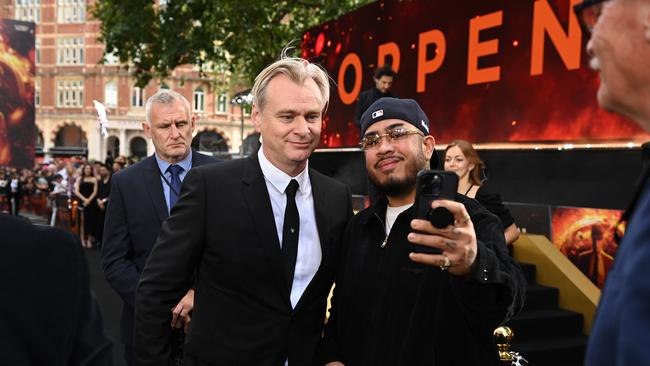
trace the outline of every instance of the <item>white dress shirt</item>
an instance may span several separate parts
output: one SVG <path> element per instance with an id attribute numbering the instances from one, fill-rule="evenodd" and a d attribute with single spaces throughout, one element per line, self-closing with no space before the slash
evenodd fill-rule
<path id="1" fill-rule="evenodd" d="M 319 235 L 317 229 L 311 184 L 308 172 L 308 166 L 299 174 L 295 177 L 291 177 L 273 165 L 265 156 L 261 147 L 258 151 L 258 157 L 261 169 L 264 176 L 272 207 L 280 246 L 282 242 L 284 220 L 287 198 L 285 191 L 291 179 L 296 179 L 299 184 L 295 199 L 299 214 L 300 220 L 298 247 L 296 262 L 290 298 L 293 309 L 295 307 L 303 293 L 319 268 L 322 257 Z"/>

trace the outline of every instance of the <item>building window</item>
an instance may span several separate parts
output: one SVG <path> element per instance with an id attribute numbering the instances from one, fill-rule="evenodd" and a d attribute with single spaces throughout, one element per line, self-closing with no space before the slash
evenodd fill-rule
<path id="1" fill-rule="evenodd" d="M 36 79 L 35 81 L 34 88 L 34 102 L 36 107 L 39 107 L 40 105 L 40 88 L 41 84 L 40 79 Z"/>
<path id="2" fill-rule="evenodd" d="M 84 63 L 84 37 L 65 37 L 57 39 L 57 64 L 62 65 L 78 65 Z"/>
<path id="3" fill-rule="evenodd" d="M 85 21 L 85 5 L 86 0 L 57 0 L 57 5 L 58 23 L 81 23 Z"/>
<path id="4" fill-rule="evenodd" d="M 107 107 L 117 107 L 118 101 L 118 91 L 116 83 L 112 81 L 105 83 L 104 94 L 104 102 Z"/>
<path id="5" fill-rule="evenodd" d="M 216 113 L 219 114 L 227 114 L 228 98 L 227 94 L 219 94 L 217 98 L 217 109 Z"/>
<path id="6" fill-rule="evenodd" d="M 65 79 L 63 80 L 57 80 L 57 107 L 64 108 L 74 108 L 83 106 L 83 94 L 84 84 L 83 79 Z"/>
<path id="7" fill-rule="evenodd" d="M 41 14 L 40 7 L 40 0 L 15 0 L 15 20 L 28 21 L 39 23 Z"/>
<path id="8" fill-rule="evenodd" d="M 41 40 L 40 38 L 36 38 L 35 43 L 35 62 L 37 65 L 40 64 L 41 60 Z"/>
<path id="9" fill-rule="evenodd" d="M 205 95 L 202 89 L 202 88 L 199 87 L 194 90 L 194 111 L 197 112 L 203 112 L 205 109 Z"/>
<path id="10" fill-rule="evenodd" d="M 144 105 L 144 91 L 139 87 L 135 86 L 132 88 L 131 101 L 131 106 L 134 107 L 143 107 Z"/>

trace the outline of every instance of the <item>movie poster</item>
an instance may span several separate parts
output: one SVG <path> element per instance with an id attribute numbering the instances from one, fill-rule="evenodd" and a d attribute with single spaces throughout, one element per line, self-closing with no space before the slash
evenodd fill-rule
<path id="1" fill-rule="evenodd" d="M 35 63 L 35 23 L 0 19 L 0 166 L 9 166 L 25 168 L 32 168 L 34 164 L 35 122 L 34 89 Z"/>
<path id="2" fill-rule="evenodd" d="M 448 143 L 458 138 L 480 143 L 527 142 L 644 142 L 650 136 L 634 123 L 599 108 L 597 103 L 598 75 L 588 67 L 589 57 L 585 51 L 586 41 L 572 7 L 578 0 L 518 1 L 506 0 L 480 1 L 462 0 L 454 2 L 439 0 L 389 0 L 374 2 L 305 32 L 302 41 L 302 56 L 322 64 L 333 78 L 333 89 L 321 139 L 321 147 L 356 146 L 359 140 L 359 130 L 354 121 L 356 101 L 362 91 L 374 87 L 373 72 L 378 65 L 390 64 L 397 72 L 391 91 L 399 97 L 416 99 L 429 118 L 432 132 L 438 143 Z"/>
<path id="3" fill-rule="evenodd" d="M 603 209 L 564 207 L 552 207 L 552 241 L 559 250 L 564 254 L 595 284 L 602 289 L 607 274 L 613 262 L 618 246 L 614 238 L 615 231 L 622 237 L 624 230 L 624 225 L 616 226 L 623 211 Z"/>

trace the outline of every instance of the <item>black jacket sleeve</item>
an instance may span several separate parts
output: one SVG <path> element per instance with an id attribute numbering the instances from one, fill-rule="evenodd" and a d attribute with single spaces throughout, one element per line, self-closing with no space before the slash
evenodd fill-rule
<path id="1" fill-rule="evenodd" d="M 206 198 L 206 185 L 199 169 L 191 169 L 183 183 L 180 197 L 173 209 L 171 215 L 163 225 L 157 241 L 145 265 L 137 291 L 135 314 L 135 346 L 137 365 L 168 365 L 171 361 L 171 348 L 172 330 L 170 325 L 171 319 L 171 309 L 184 294 L 191 285 L 204 245 Z"/>
<path id="2" fill-rule="evenodd" d="M 135 264 L 132 259 L 134 255 L 131 240 L 132 240 L 128 228 L 126 207 L 122 190 L 127 188 L 123 181 L 124 176 L 120 174 L 116 174 L 111 180 L 111 194 L 109 198 L 106 214 L 102 250 L 102 264 L 105 276 L 110 285 L 129 306 L 134 307 L 135 303 L 134 297 L 136 288 L 139 278 L 139 274 Z"/>
<path id="3" fill-rule="evenodd" d="M 468 279 L 451 276 L 452 286 L 459 302 L 468 308 L 467 314 L 476 318 L 477 322 L 483 323 L 490 327 L 504 323 L 521 310 L 525 300 L 525 293 L 526 281 L 518 264 L 508 255 L 502 226 L 500 220 L 494 215 L 479 205 L 476 201 L 458 194 L 456 199 L 464 204 L 471 217 L 477 237 L 477 256 Z"/>

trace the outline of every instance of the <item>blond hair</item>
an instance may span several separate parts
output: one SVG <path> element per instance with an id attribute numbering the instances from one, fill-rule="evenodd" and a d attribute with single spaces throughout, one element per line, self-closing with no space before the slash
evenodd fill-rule
<path id="1" fill-rule="evenodd" d="M 269 83 L 275 77 L 279 75 L 284 75 L 298 85 L 303 85 L 309 77 L 315 82 L 320 92 L 323 103 L 323 107 L 322 111 L 325 112 L 329 103 L 330 90 L 329 77 L 326 71 L 319 65 L 311 63 L 305 59 L 285 56 L 287 49 L 283 50 L 281 58 L 268 66 L 257 75 L 255 82 L 251 91 L 254 99 L 254 103 L 259 109 L 263 109 L 265 104 L 265 93 Z"/>

